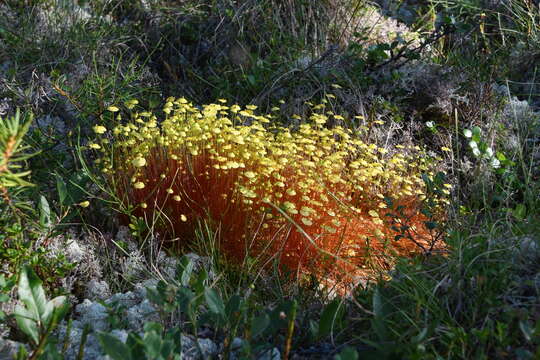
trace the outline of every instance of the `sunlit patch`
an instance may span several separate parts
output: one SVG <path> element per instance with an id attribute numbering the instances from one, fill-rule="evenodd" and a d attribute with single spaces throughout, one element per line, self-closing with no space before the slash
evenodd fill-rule
<path id="1" fill-rule="evenodd" d="M 432 232 L 424 224 L 429 219 L 420 211 L 427 199 L 434 202 L 434 216 L 442 218 L 452 185 L 444 184 L 436 196 L 428 192 L 421 174 L 433 177 L 436 172 L 436 161 L 428 156 L 420 147 L 399 145 L 392 148 L 383 148 L 367 141 L 363 128 L 353 131 L 342 126 L 329 127 L 329 118 L 345 124 L 345 117 L 334 113 L 324 104 L 311 104 L 314 113 L 291 116 L 296 120 L 294 129 L 273 124 L 270 115 L 255 114 L 256 106 L 225 105 L 226 99 L 219 99 L 218 103 L 197 107 L 184 98 L 167 98 L 163 108 L 166 118 L 160 119 L 150 112 L 134 112 L 130 121 L 112 128 L 112 139 L 99 139 L 87 146 L 103 154 L 98 160 L 103 173 L 131 215 L 147 219 L 159 219 L 151 227 L 165 239 L 180 239 L 170 243 L 174 249 L 182 250 L 193 237 L 200 220 L 205 219 L 219 230 L 220 244 L 227 259 L 242 263 L 248 252 L 265 260 L 279 254 L 282 267 L 325 275 L 343 273 L 375 263 L 386 267 L 390 262 L 385 260 L 397 254 L 408 255 L 420 251 L 419 245 L 429 240 Z M 394 240 L 397 230 L 406 227 L 411 235 Z M 124 103 L 128 109 L 138 104 L 132 101 Z M 95 127 L 96 134 L 105 133 L 102 128 Z M 251 248 L 246 249 L 247 238 Z"/>

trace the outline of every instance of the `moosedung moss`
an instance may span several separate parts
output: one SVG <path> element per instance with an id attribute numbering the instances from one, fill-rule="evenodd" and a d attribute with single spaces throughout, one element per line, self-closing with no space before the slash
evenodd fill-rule
<path id="1" fill-rule="evenodd" d="M 198 109 L 185 98 L 167 98 L 163 111 L 165 118 L 161 122 L 153 113 L 134 111 L 136 100 L 125 103 L 132 119 L 109 130 L 102 124 L 94 128 L 100 139 L 88 146 L 102 154 L 98 162 L 107 181 L 118 197 L 124 209 L 130 209 L 130 216 L 145 220 L 171 247 L 179 249 L 188 244 L 200 219 L 204 219 L 219 227 L 221 251 L 232 261 L 243 261 L 246 256 L 256 257 L 264 262 L 277 256 L 282 267 L 295 271 L 338 276 L 371 266 L 388 266 L 390 258 L 396 254 L 407 255 L 440 246 L 434 242 L 432 219 L 444 217 L 443 206 L 447 201 L 450 186 L 446 184 L 442 192 L 430 193 L 421 175 L 435 177 L 436 160 L 429 157 L 417 146 L 398 145 L 389 150 L 360 140 L 362 133 L 339 126 L 330 127 L 327 123 L 343 118 L 325 110 L 323 105 L 314 106 L 309 121 L 293 128 L 272 124 L 272 115 L 256 115 L 256 106 L 228 106 L 225 99 Z M 436 206 L 429 214 L 423 210 L 427 198 Z M 108 111 L 117 112 L 119 107 L 110 107 Z"/>

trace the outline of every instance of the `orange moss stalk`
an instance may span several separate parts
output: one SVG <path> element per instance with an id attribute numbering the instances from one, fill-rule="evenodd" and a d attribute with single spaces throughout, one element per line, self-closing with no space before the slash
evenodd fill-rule
<path id="1" fill-rule="evenodd" d="M 427 196 L 421 173 L 434 174 L 430 159 L 417 147 L 397 147 L 391 152 L 360 140 L 360 135 L 342 127 L 326 128 L 325 124 L 332 113 L 313 113 L 308 124 L 302 124 L 295 130 L 270 124 L 270 116 L 254 115 L 254 105 L 243 109 L 236 105 L 212 104 L 198 109 L 184 99 L 168 98 L 163 111 L 167 116 L 159 125 L 156 117 L 149 112 L 132 113 L 131 121 L 112 130 L 112 142 L 107 139 L 89 146 L 103 152 L 101 162 L 103 171 L 126 206 L 134 208 L 134 215 L 155 220 L 154 228 L 169 239 L 180 239 L 173 245 L 180 248 L 192 239 L 196 222 L 203 217 L 220 227 L 222 251 L 232 260 L 242 261 L 246 255 L 257 256 L 264 260 L 278 255 L 281 266 L 294 270 L 326 274 L 352 271 L 374 260 L 383 266 L 388 255 L 418 253 L 431 234 L 425 223 L 427 219 L 420 211 L 423 199 Z M 387 215 L 390 198 L 394 207 L 404 208 L 401 220 Z M 395 241 L 397 224 L 413 231 Z M 434 200 L 440 204 L 448 201 L 443 196 Z"/>

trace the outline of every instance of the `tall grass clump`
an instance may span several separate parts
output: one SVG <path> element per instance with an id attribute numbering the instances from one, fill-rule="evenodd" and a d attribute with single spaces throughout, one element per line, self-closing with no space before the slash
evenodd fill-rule
<path id="1" fill-rule="evenodd" d="M 340 121 L 341 117 L 316 106 L 308 121 L 294 128 L 272 125 L 272 115 L 256 115 L 254 106 L 227 105 L 225 100 L 199 108 L 182 98 L 168 98 L 163 110 L 165 118 L 162 122 L 152 113 L 131 111 L 131 120 L 110 130 L 101 124 L 94 128 L 102 139 L 88 145 L 102 154 L 98 160 L 108 184 L 133 222 L 143 220 L 172 249 L 180 250 L 189 245 L 199 221 L 203 219 L 219 230 L 219 247 L 227 259 L 242 263 L 247 257 L 266 263 L 277 258 L 282 268 L 302 272 L 306 271 L 322 274 L 350 273 L 363 267 L 388 266 L 393 255 L 406 255 L 436 248 L 433 220 L 442 218 L 442 211 L 449 185 L 438 192 L 429 191 L 427 184 L 435 177 L 435 162 L 418 147 L 397 145 L 394 149 L 385 149 L 361 140 L 362 134 L 339 126 L 330 127 L 327 123 Z M 130 101 L 126 107 L 132 109 L 137 101 Z"/>

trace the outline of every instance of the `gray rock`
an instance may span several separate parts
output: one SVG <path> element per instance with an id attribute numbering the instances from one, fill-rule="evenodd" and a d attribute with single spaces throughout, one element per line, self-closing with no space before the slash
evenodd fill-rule
<path id="1" fill-rule="evenodd" d="M 80 327 L 83 328 L 87 323 L 91 326 L 94 331 L 103 331 L 108 330 L 109 326 L 107 321 L 108 313 L 106 307 L 98 303 L 85 299 L 82 303 L 77 305 L 75 308 L 75 313 L 78 315 L 77 318 L 80 324 Z"/>
<path id="2" fill-rule="evenodd" d="M 124 343 L 126 342 L 128 336 L 128 332 L 124 331 L 126 330 L 114 329 L 116 330 L 111 331 L 111 335 L 115 336 L 118 339 Z"/>
<path id="3" fill-rule="evenodd" d="M 103 300 L 111 296 L 109 285 L 104 280 L 91 279 L 88 284 L 85 293 L 85 297 L 91 300 Z"/>
<path id="4" fill-rule="evenodd" d="M 114 304 L 120 305 L 126 308 L 130 308 L 135 306 L 143 300 L 134 292 L 129 291 L 125 293 L 118 293 L 113 295 L 108 299 L 104 302 L 108 305 L 116 305 Z"/>
<path id="5" fill-rule="evenodd" d="M 281 355 L 279 349 L 275 347 L 271 349 L 264 352 L 257 357 L 257 360 L 279 360 L 281 359 Z"/>
<path id="6" fill-rule="evenodd" d="M 168 257 L 164 251 L 160 251 L 157 257 L 156 264 L 161 271 L 163 276 L 172 279 L 174 278 L 179 263 L 179 259 L 175 257 Z"/>
<path id="7" fill-rule="evenodd" d="M 51 130 L 55 133 L 62 136 L 67 134 L 67 129 L 66 124 L 60 117 L 47 115 L 37 118 L 36 118 L 31 128 L 37 128 L 42 131 L 46 131 Z"/>
<path id="8" fill-rule="evenodd" d="M 518 239 L 516 247 L 515 255 L 523 261 L 528 262 L 535 262 L 540 259 L 540 248 L 538 239 L 536 239 L 530 236 L 525 236 Z"/>
<path id="9" fill-rule="evenodd" d="M 131 251 L 126 258 L 121 259 L 120 268 L 121 266 L 122 273 L 125 278 L 130 281 L 134 281 L 141 280 L 145 278 L 148 271 L 144 257 L 139 251 Z"/>
<path id="10" fill-rule="evenodd" d="M 65 255 L 68 261 L 76 265 L 67 276 L 63 278 L 62 285 L 67 291 L 71 291 L 76 288 L 83 289 L 86 296 L 91 299 L 108 297 L 109 293 L 104 293 L 102 297 L 96 295 L 105 290 L 105 284 L 101 283 L 102 279 L 102 271 L 99 251 L 96 247 L 96 239 L 93 234 L 87 234 L 84 236 L 79 235 L 74 232 L 68 231 L 68 232 L 50 239 L 48 256 L 55 257 L 61 255 Z"/>
<path id="11" fill-rule="evenodd" d="M 244 342 L 243 338 L 235 337 L 232 342 L 230 347 L 232 351 L 234 351 L 238 350 L 243 346 Z"/>
<path id="12" fill-rule="evenodd" d="M 24 344 L 17 342 L 1 338 L 0 339 L 0 360 L 5 359 L 13 359 L 17 353 L 20 346 L 24 346 L 26 347 Z"/>
<path id="13" fill-rule="evenodd" d="M 124 242 L 129 244 L 134 242 L 129 229 L 127 226 L 120 226 L 117 232 L 115 237 L 117 242 Z M 128 250 L 133 251 L 137 249 L 136 247 L 132 249 L 131 248 Z"/>
<path id="14" fill-rule="evenodd" d="M 490 248 L 498 248 L 502 247 L 508 249 L 509 257 L 513 264 L 524 269 L 531 270 L 531 266 L 537 267 L 540 262 L 540 248 L 539 239 L 529 235 L 505 238 L 496 238 L 488 240 Z"/>
<path id="15" fill-rule="evenodd" d="M 158 280 L 156 279 L 149 279 L 139 283 L 135 284 L 134 287 L 134 292 L 141 298 L 146 298 L 147 294 L 147 288 L 154 288 L 157 286 Z"/>
<path id="16" fill-rule="evenodd" d="M 155 306 L 145 299 L 139 305 L 129 308 L 126 315 L 128 323 L 130 328 L 135 329 L 142 329 L 145 323 L 150 322 L 156 322 L 160 320 L 159 315 L 157 310 Z"/>
<path id="17" fill-rule="evenodd" d="M 5 116 L 8 114 L 13 112 L 13 107 L 11 99 L 7 98 L 2 98 L 4 99 L 0 99 L 0 116 L 4 117 Z M 0 75 L 3 71 L 2 69 L 4 65 L 5 64 L 3 64 L 1 65 L 0 66 Z"/>
<path id="18" fill-rule="evenodd" d="M 182 335 L 181 339 L 182 343 L 182 354 L 185 359 L 201 359 L 201 355 L 200 353 L 195 339 L 191 336 Z M 218 354 L 219 350 L 218 346 L 210 339 L 198 339 L 199 345 L 201 349 L 202 353 L 202 358 L 206 358 L 211 357 Z"/>
<path id="19" fill-rule="evenodd" d="M 90 334 L 87 338 L 84 348 L 83 359 L 86 360 L 109 360 L 109 357 L 104 354 L 97 338 L 94 334 Z M 77 346 L 72 347 L 71 351 L 66 352 L 66 356 L 65 359 L 72 360 L 76 359 L 78 353 L 80 341 L 80 336 L 77 343 Z M 72 357 L 68 355 L 73 354 Z"/>
<path id="20" fill-rule="evenodd" d="M 212 260 L 210 257 L 204 256 L 200 256 L 194 253 L 189 253 L 184 256 L 190 258 L 194 265 L 194 272 L 197 273 L 204 269 L 207 273 L 210 280 L 211 281 L 213 281 L 216 277 L 215 273 L 213 270 Z"/>

